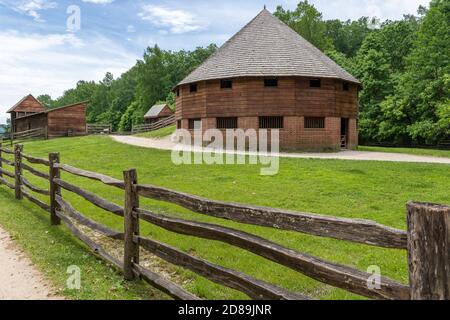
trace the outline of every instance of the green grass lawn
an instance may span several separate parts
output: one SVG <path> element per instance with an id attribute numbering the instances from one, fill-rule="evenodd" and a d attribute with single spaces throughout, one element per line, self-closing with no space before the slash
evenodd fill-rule
<path id="1" fill-rule="evenodd" d="M 176 131 L 176 127 L 177 126 L 173 125 L 161 129 L 149 132 L 138 134 L 135 135 L 139 137 L 152 138 L 163 138 L 168 136 L 172 134 Z"/>
<path id="2" fill-rule="evenodd" d="M 44 157 L 50 152 L 60 151 L 63 163 L 121 178 L 123 169 L 137 168 L 140 182 L 157 185 L 214 199 L 266 206 L 345 217 L 370 219 L 386 225 L 406 229 L 406 203 L 410 200 L 444 203 L 450 203 L 450 172 L 449 165 L 302 159 L 280 159 L 280 174 L 270 177 L 259 175 L 260 167 L 249 165 L 210 165 L 177 166 L 173 165 L 168 151 L 141 148 L 113 142 L 109 137 L 92 136 L 86 137 L 35 142 L 25 145 L 25 153 Z M 87 267 L 96 266 L 90 273 L 93 282 L 98 277 L 102 283 L 98 289 L 93 285 L 82 289 L 90 292 L 74 293 L 73 298 L 104 297 L 106 288 L 115 282 L 121 283 L 120 277 L 110 272 L 107 267 L 98 263 L 64 228 L 50 228 L 46 215 L 26 202 L 16 203 L 11 192 L 1 186 L 0 203 L 15 208 L 0 210 L 0 223 L 15 234 L 19 234 L 18 240 L 22 245 L 35 238 L 37 242 L 32 248 L 24 246 L 41 269 L 46 270 L 59 286 L 65 278 L 65 266 L 51 267 L 59 255 L 69 264 L 76 264 L 85 259 Z M 141 206 L 157 212 L 187 219 L 219 224 L 253 233 L 293 249 L 366 271 L 369 266 L 376 265 L 380 267 L 383 275 L 407 283 L 408 275 L 406 251 L 373 247 L 268 228 L 246 225 L 193 213 L 174 205 L 141 198 Z M 143 223 L 141 233 L 218 264 L 243 271 L 255 277 L 319 299 L 359 299 L 360 297 L 320 283 L 255 255 L 222 243 L 179 235 Z M 218 299 L 246 298 L 242 294 L 215 284 L 192 273 L 178 268 L 171 268 L 169 273 L 186 280 L 184 287 L 203 298 Z M 120 218 L 97 208 L 78 197 L 67 192 L 62 193 L 80 212 L 118 230 L 123 230 L 123 223 Z M 75 177 L 64 173 L 63 178 L 119 204 L 123 205 L 123 192 L 86 179 Z M 142 297 L 139 289 L 126 289 L 120 288 L 116 295 L 126 298 Z M 160 297 L 149 288 L 147 297 Z M 105 273 L 112 276 L 112 280 L 104 280 Z M 39 179 L 25 175 L 37 184 Z M 51 246 L 58 250 L 46 250 Z"/>
<path id="3" fill-rule="evenodd" d="M 450 150 L 423 149 L 417 148 L 401 148 L 375 147 L 361 146 L 357 148 L 359 149 L 357 150 L 361 151 L 384 152 L 397 153 L 417 155 L 429 156 L 442 157 L 450 158 Z"/>

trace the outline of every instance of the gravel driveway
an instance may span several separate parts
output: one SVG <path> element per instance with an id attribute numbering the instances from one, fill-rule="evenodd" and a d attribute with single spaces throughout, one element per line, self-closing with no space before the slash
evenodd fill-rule
<path id="1" fill-rule="evenodd" d="M 44 278 L 33 266 L 28 258 L 21 252 L 17 249 L 10 236 L 7 232 L 0 228 L 0 300 L 48 300 L 63 299 L 51 295 L 51 288 L 48 282 Z"/>
<path id="2" fill-rule="evenodd" d="M 343 152 L 331 153 L 280 153 L 280 157 L 291 158 L 329 159 L 351 160 L 358 161 L 377 161 L 400 162 L 425 163 L 450 164 L 450 158 L 446 158 L 427 156 L 423 156 L 395 153 L 374 152 L 356 151 L 341 151 Z M 173 150 L 175 144 L 171 141 L 170 136 L 162 139 L 144 138 L 132 136 L 110 136 L 116 141 L 122 143 L 141 147 L 165 150 Z M 234 153 L 234 151 L 225 151 L 225 153 Z"/>

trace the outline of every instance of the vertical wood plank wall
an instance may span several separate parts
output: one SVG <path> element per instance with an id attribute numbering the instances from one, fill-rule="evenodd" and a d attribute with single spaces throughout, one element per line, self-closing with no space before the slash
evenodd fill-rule
<path id="1" fill-rule="evenodd" d="M 340 149 L 341 139 L 341 118 L 349 119 L 349 127 L 348 148 L 354 148 L 358 145 L 357 130 L 358 106 L 358 85 L 350 83 L 350 91 L 343 91 L 343 85 L 344 81 L 336 79 L 321 79 L 322 84 L 321 88 L 310 88 L 309 81 L 313 78 L 289 77 L 281 77 L 278 81 L 278 87 L 264 87 L 264 78 L 254 77 L 233 79 L 233 89 L 221 89 L 219 80 L 213 80 L 198 82 L 198 92 L 191 93 L 189 84 L 180 87 L 180 95 L 176 100 L 177 105 L 176 120 L 182 120 L 182 128 L 187 129 L 187 119 L 203 118 L 203 130 L 215 128 L 215 117 L 239 117 L 239 127 L 243 129 L 258 129 L 258 116 L 284 116 L 284 128 L 280 133 L 280 144 L 283 149 L 293 149 L 297 148 L 314 150 L 333 149 Z M 304 128 L 304 117 L 326 117 L 326 128 L 313 130 Z"/>

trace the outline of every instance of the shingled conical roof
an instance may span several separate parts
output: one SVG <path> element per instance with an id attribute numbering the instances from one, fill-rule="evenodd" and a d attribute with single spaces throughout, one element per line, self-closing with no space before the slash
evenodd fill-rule
<path id="1" fill-rule="evenodd" d="M 310 43 L 303 38 L 288 26 L 282 22 L 265 9 L 227 42 L 214 54 L 182 81 L 178 84 L 181 85 L 206 80 L 250 76 L 295 76 L 336 78 L 356 83 L 360 83 L 357 79 L 347 72 Z"/>

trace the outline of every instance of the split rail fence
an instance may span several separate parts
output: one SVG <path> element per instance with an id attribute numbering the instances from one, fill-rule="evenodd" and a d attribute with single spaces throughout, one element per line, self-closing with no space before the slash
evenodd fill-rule
<path id="1" fill-rule="evenodd" d="M 176 122 L 175 117 L 175 115 L 173 115 L 169 117 L 160 121 L 150 124 L 136 125 L 132 127 L 132 133 L 134 134 L 138 133 L 142 133 L 154 131 L 164 128 L 173 124 Z"/>
<path id="2" fill-rule="evenodd" d="M 112 125 L 110 124 L 87 124 L 87 134 L 97 135 L 100 134 L 111 134 L 113 131 Z"/>
<path id="3" fill-rule="evenodd" d="M 47 137 L 47 129 L 44 127 L 40 128 L 38 128 L 24 131 L 11 133 L 6 137 L 6 136 L 1 140 L 6 141 L 8 141 L 8 139 L 11 146 L 14 144 L 20 143 L 28 140 L 39 139 L 46 139 Z"/>
<path id="4" fill-rule="evenodd" d="M 450 299 L 450 206 L 412 202 L 407 205 L 407 232 L 366 220 L 348 219 L 216 201 L 155 186 L 138 183 L 137 170 L 124 171 L 122 180 L 60 163 L 60 155 L 52 152 L 47 159 L 37 158 L 23 152 L 23 145 L 16 145 L 13 151 L 0 145 L 0 183 L 15 191 L 15 196 L 17 200 L 27 199 L 50 214 L 51 225 L 58 225 L 63 221 L 73 234 L 81 240 L 99 256 L 122 271 L 126 280 L 132 280 L 139 277 L 176 299 L 195 300 L 200 299 L 173 282 L 143 267 L 140 263 L 140 247 L 171 264 L 185 268 L 221 285 L 241 291 L 253 299 L 284 299 L 307 300 L 307 296 L 292 292 L 235 270 L 217 265 L 156 240 L 141 236 L 139 230 L 140 221 L 144 221 L 172 232 L 225 243 L 243 249 L 301 273 L 316 280 L 371 299 L 397 299 L 401 300 Z M 340 265 L 314 256 L 298 252 L 252 234 L 222 226 L 175 218 L 142 209 L 139 205 L 140 197 L 169 202 L 201 214 L 248 224 L 292 231 L 385 248 L 407 250 L 409 258 L 409 286 L 382 276 L 378 288 L 369 287 L 368 282 L 373 275 L 344 265 Z M 61 190 L 75 193 L 96 206 L 122 218 L 124 223 L 124 232 L 118 232 L 88 218 L 74 208 L 63 196 Z M 63 173 L 101 182 L 106 185 L 124 191 L 124 207 L 120 206 L 60 178 Z M 124 252 L 122 260 L 112 256 L 99 244 L 82 232 L 77 225 L 82 225 L 113 239 L 123 241 Z M 48 190 L 33 185 L 24 177 L 23 170 L 48 181 Z M 49 205 L 33 196 L 32 192 L 49 197 Z M 48 172 L 41 172 L 30 165 L 39 164 L 48 167 Z M 12 156 L 14 160 L 6 160 L 5 155 Z M 13 172 L 5 167 L 15 168 Z"/>

